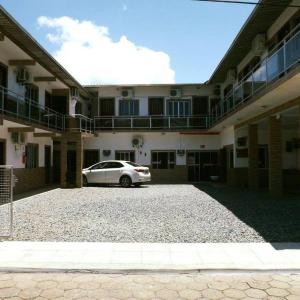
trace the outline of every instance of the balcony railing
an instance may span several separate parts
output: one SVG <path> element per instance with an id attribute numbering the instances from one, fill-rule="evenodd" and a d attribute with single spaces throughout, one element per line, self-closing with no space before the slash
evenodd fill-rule
<path id="1" fill-rule="evenodd" d="M 230 93 L 225 96 L 211 111 L 211 126 L 213 124 L 238 108 L 242 104 L 246 102 L 256 94 L 264 89 L 287 73 L 300 62 L 300 25 L 298 25 L 284 40 L 279 43 L 269 55 L 246 76 L 239 83 L 234 86 Z"/>
<path id="2" fill-rule="evenodd" d="M 94 129 L 94 123 L 93 119 L 87 117 L 81 114 L 76 114 L 72 116 L 66 116 L 66 128 L 67 128 L 71 131 L 77 131 L 85 133 L 93 133 Z"/>
<path id="3" fill-rule="evenodd" d="M 0 86 L 0 112 L 5 115 L 21 120 L 28 121 L 28 122 L 38 124 L 45 127 L 60 131 L 64 131 L 64 115 L 57 112 L 49 108 L 40 105 L 32 100 L 7 89 L 6 87 Z"/>
<path id="4" fill-rule="evenodd" d="M 209 120 L 208 116 L 192 116 L 141 116 L 125 117 L 121 116 L 103 117 L 94 117 L 94 127 L 95 131 L 112 130 L 141 130 L 145 129 L 152 130 L 166 130 L 189 129 L 208 129 L 209 125 Z"/>

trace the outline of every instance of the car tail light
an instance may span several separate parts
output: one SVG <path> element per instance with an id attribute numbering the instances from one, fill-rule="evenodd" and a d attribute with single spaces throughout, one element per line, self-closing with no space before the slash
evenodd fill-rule
<path id="1" fill-rule="evenodd" d="M 142 173 L 146 170 L 142 169 L 133 169 L 137 172 L 142 172 Z"/>

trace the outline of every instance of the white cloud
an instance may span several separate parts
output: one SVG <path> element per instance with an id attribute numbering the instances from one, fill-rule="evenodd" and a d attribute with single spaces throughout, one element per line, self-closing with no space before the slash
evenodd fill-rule
<path id="1" fill-rule="evenodd" d="M 175 83 L 175 71 L 171 68 L 169 55 L 165 53 L 140 46 L 129 40 L 123 35 L 119 41 L 113 41 L 110 36 L 108 28 L 103 26 L 99 26 L 89 21 L 80 21 L 69 17 L 51 18 L 42 16 L 37 19 L 40 26 L 48 28 L 50 32 L 46 35 L 49 42 L 57 44 L 58 50 L 54 52 L 54 57 L 77 79 L 83 84 L 127 84 Z"/>

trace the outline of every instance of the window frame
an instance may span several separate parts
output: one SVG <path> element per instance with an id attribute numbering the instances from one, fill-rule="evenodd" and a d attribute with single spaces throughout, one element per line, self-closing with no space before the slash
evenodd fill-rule
<path id="1" fill-rule="evenodd" d="M 140 114 L 140 103 L 139 99 L 126 99 L 122 98 L 121 100 L 120 98 L 118 102 L 119 116 L 125 116 L 123 117 L 130 116 L 139 116 Z M 128 104 L 129 106 L 127 109 L 128 112 L 123 113 L 121 107 L 124 104 Z M 137 108 L 134 107 L 135 103 L 137 106 Z M 137 111 L 134 110 L 136 109 Z"/>
<path id="2" fill-rule="evenodd" d="M 36 104 L 40 103 L 39 102 L 39 87 L 37 85 L 30 83 L 29 83 L 25 85 L 25 100 L 29 102 L 34 102 Z"/>
<path id="3" fill-rule="evenodd" d="M 167 99 L 166 104 L 166 111 L 168 116 L 175 117 L 187 117 L 192 115 L 192 99 L 188 98 L 180 98 L 176 99 Z M 188 110 L 186 113 L 186 108 L 185 104 L 188 104 Z M 172 110 L 171 112 L 170 106 L 171 102 L 173 104 L 172 106 Z M 180 112 L 183 107 L 183 111 L 181 114 Z M 182 106 L 181 108 L 181 104 L 182 102 Z"/>
<path id="4" fill-rule="evenodd" d="M 28 169 L 34 169 L 39 167 L 39 144 L 35 143 L 28 143 L 27 145 L 26 143 L 25 150 L 26 155 L 25 168 Z M 33 152 L 31 153 L 28 152 L 32 150 L 33 148 Z M 30 162 L 28 161 L 31 160 Z M 35 155 L 37 156 L 34 156 Z M 32 156 L 34 157 L 31 157 Z"/>
<path id="5" fill-rule="evenodd" d="M 170 169 L 174 169 L 176 165 L 176 151 L 174 150 L 152 150 L 151 153 L 151 163 L 152 169 L 165 170 Z M 160 164 L 159 155 L 161 153 L 167 153 L 168 155 L 168 157 L 167 168 L 161 168 L 160 166 L 164 165 L 161 162 Z M 173 162 L 170 158 L 171 153 L 173 155 L 174 159 L 174 161 Z M 156 160 L 153 159 L 153 155 L 155 155 L 156 153 L 157 157 Z"/>
<path id="6" fill-rule="evenodd" d="M 103 169 L 120 169 L 124 167 L 124 166 L 125 165 L 120 162 L 108 161 Z M 121 166 L 115 167 L 111 167 L 110 164 L 117 164 Z"/>
<path id="7" fill-rule="evenodd" d="M 135 157 L 135 151 L 133 150 L 115 150 L 115 160 L 129 161 L 134 162 L 135 162 L 136 158 Z M 126 158 L 128 157 L 122 158 L 117 158 L 117 155 L 129 155 L 129 159 Z M 133 160 L 131 160 L 131 155 L 133 155 Z"/>

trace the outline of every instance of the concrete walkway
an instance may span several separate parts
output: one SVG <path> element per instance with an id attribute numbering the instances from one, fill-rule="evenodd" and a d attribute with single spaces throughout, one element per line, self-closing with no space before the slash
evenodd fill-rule
<path id="1" fill-rule="evenodd" d="M 30 242 L 14 242 L 8 241 L 0 243 L 0 271 L 13 270 L 28 270 L 32 269 L 43 270 L 94 270 L 101 271 L 148 270 L 152 271 L 169 270 L 278 270 L 300 271 L 300 243 L 275 244 L 261 243 L 233 243 L 211 244 L 163 244 L 141 243 L 96 243 Z"/>
<path id="2" fill-rule="evenodd" d="M 96 299 L 107 300 L 138 300 L 142 299 L 149 300 L 191 300 L 204 299 L 208 300 L 213 299 L 242 299 L 287 300 L 300 300 L 300 275 L 288 273 L 277 274 L 266 273 L 262 274 L 248 273 L 246 274 L 201 274 L 197 273 L 181 274 L 151 273 L 153 274 L 90 274 L 68 273 L 0 273 L 0 299 L 9 299 L 13 300 L 28 299 L 42 300 L 49 299 L 63 300 L 68 299 L 92 300 Z"/>

